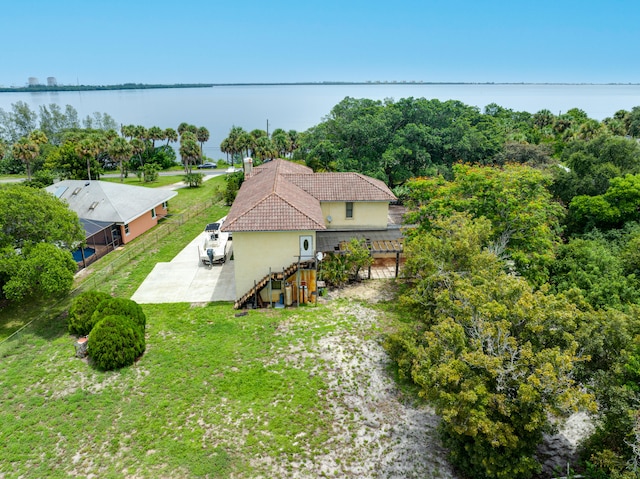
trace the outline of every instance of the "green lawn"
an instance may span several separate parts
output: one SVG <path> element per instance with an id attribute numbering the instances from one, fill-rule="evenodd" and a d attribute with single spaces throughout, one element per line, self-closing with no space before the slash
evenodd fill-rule
<path id="1" fill-rule="evenodd" d="M 335 321 L 324 307 L 257 312 L 236 319 L 231 304 L 212 304 L 205 307 L 192 307 L 188 304 L 144 305 L 147 316 L 147 351 L 137 364 L 117 372 L 100 372 L 74 356 L 73 338 L 66 333 L 65 319 L 59 316 L 23 334 L 1 358 L 0 375 L 0 477 L 61 477 L 94 475 L 98 477 L 227 477 L 232 473 L 252 478 L 264 471 L 251 459 L 259 457 L 312 459 L 314 454 L 322 452 L 332 426 L 323 419 L 323 392 L 326 387 L 321 376 L 310 374 L 316 365 L 307 360 L 289 361 L 286 353 L 292 344 L 303 349 L 310 348 L 320 335 L 335 327 Z M 287 323 L 288 333 L 281 335 L 279 325 Z"/>
<path id="2" fill-rule="evenodd" d="M 164 186 L 181 182 L 184 177 L 184 173 L 176 170 L 175 175 L 167 176 L 158 176 L 157 180 L 150 182 L 144 182 L 136 176 L 131 174 L 126 178 L 123 178 L 122 183 L 127 185 L 151 187 L 157 187 Z M 100 180 L 110 182 L 121 183 L 120 178 L 105 177 L 101 177 Z"/>

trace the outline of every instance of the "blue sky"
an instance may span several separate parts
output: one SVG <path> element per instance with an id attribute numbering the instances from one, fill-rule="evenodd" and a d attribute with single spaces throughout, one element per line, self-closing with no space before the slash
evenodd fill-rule
<path id="1" fill-rule="evenodd" d="M 591 1 L 587 0 L 488 1 L 476 0 L 312 0 L 232 1 L 205 0 L 167 1 L 113 0 L 102 2 L 71 0 L 25 0 L 5 2 L 0 13 L 0 86 L 23 86 L 31 76 L 44 83 L 49 75 L 57 78 L 60 84 L 173 83 L 372 81 L 640 83 L 640 64 L 636 50 L 640 44 L 640 7 L 630 0 Z"/>

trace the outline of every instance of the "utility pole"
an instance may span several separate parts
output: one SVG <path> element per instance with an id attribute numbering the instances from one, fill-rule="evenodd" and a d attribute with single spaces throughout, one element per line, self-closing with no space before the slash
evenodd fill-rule
<path id="1" fill-rule="evenodd" d="M 266 126 L 267 138 L 269 135 L 269 121 L 267 118 L 266 122 Z"/>

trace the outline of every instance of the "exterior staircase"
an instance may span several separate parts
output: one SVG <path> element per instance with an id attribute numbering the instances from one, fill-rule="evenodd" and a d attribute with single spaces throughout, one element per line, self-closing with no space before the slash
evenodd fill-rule
<path id="1" fill-rule="evenodd" d="M 235 301 L 234 306 L 235 309 L 239 309 L 246 308 L 250 302 L 254 308 L 263 307 L 262 301 L 259 295 L 260 290 L 266 286 L 271 281 L 284 281 L 301 269 L 307 269 L 315 266 L 315 260 L 307 260 L 293 263 L 279 272 L 270 272 L 258 281 L 254 282 L 254 286 L 239 299 Z"/>

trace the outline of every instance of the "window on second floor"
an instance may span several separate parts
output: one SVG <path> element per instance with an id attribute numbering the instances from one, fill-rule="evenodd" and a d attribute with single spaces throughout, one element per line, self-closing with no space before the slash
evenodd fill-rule
<path id="1" fill-rule="evenodd" d="M 346 218 L 353 218 L 353 202 L 346 202 Z"/>

